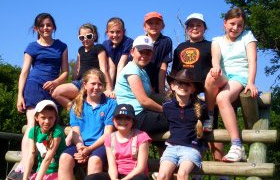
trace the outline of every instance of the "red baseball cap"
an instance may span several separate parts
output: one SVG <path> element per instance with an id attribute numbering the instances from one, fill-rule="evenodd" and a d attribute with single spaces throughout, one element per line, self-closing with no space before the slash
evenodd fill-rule
<path id="1" fill-rule="evenodd" d="M 157 12 L 150 12 L 146 14 L 144 18 L 144 22 L 145 22 L 152 18 L 157 18 L 161 20 L 162 22 L 163 20 L 163 18 L 161 14 Z"/>

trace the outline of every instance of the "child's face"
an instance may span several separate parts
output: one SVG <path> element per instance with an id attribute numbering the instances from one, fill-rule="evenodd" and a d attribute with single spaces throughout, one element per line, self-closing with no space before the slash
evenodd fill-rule
<path id="1" fill-rule="evenodd" d="M 203 38 L 205 31 L 204 23 L 200 20 L 196 19 L 193 19 L 189 21 L 187 25 L 187 29 L 186 30 L 188 35 L 189 35 L 191 42 L 194 42 L 201 41 Z"/>
<path id="2" fill-rule="evenodd" d="M 118 131 L 128 131 L 132 129 L 133 123 L 133 119 L 130 117 L 126 115 L 116 115 L 118 116 L 114 117 L 113 122 L 114 120 L 114 125 Z"/>
<path id="3" fill-rule="evenodd" d="M 116 46 L 120 44 L 123 39 L 124 35 L 124 31 L 122 27 L 118 24 L 115 25 L 114 25 L 107 31 L 107 35 L 110 41 L 111 40 L 113 44 L 114 45 Z"/>
<path id="4" fill-rule="evenodd" d="M 185 82 L 178 81 L 174 80 L 171 84 L 171 89 L 175 92 L 176 96 L 184 97 L 188 97 L 195 92 L 195 87 L 193 83 Z"/>
<path id="5" fill-rule="evenodd" d="M 161 31 L 164 27 L 164 25 L 162 21 L 163 20 L 161 20 L 157 18 L 152 18 L 148 20 L 144 23 L 144 29 L 147 33 L 147 34 L 152 36 L 159 35 Z"/>
<path id="6" fill-rule="evenodd" d="M 45 18 L 39 26 L 40 27 L 35 27 L 35 29 L 40 36 L 44 38 L 46 38 L 51 37 L 54 30 L 54 26 L 50 18 Z"/>
<path id="7" fill-rule="evenodd" d="M 79 36 L 78 36 L 83 45 L 86 49 L 90 48 L 93 44 L 96 37 L 96 34 L 91 31 L 93 30 L 86 28 L 81 28 L 79 34 Z"/>
<path id="8" fill-rule="evenodd" d="M 137 47 L 133 48 L 132 47 L 131 54 L 133 58 L 133 60 L 139 67 L 144 68 L 150 61 L 152 57 L 153 53 L 153 51 L 148 49 L 143 49 L 145 50 L 138 51 Z"/>
<path id="9" fill-rule="evenodd" d="M 228 38 L 233 41 L 241 34 L 244 28 L 244 21 L 242 17 L 237 17 L 239 18 L 235 18 L 229 19 L 224 21 L 224 26 L 226 33 L 227 38 Z"/>
<path id="10" fill-rule="evenodd" d="M 87 82 L 85 84 L 84 82 L 84 87 L 86 91 L 88 96 L 93 97 L 101 96 L 102 93 L 104 89 L 104 87 L 98 76 L 94 75 L 90 75 L 90 76 Z"/>
<path id="11" fill-rule="evenodd" d="M 47 133 L 54 125 L 56 118 L 56 111 L 54 110 L 47 110 L 45 109 L 43 110 L 39 113 L 37 114 L 39 115 L 35 116 L 35 119 L 38 123 L 41 129 L 42 133 Z"/>

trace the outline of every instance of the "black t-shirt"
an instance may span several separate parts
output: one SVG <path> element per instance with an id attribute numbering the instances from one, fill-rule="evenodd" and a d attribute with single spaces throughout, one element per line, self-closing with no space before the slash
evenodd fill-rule
<path id="1" fill-rule="evenodd" d="M 205 81 L 207 74 L 212 66 L 211 59 L 212 61 L 211 52 L 211 42 L 206 40 L 203 40 L 203 41 L 192 43 L 190 41 L 184 42 L 178 45 L 178 46 L 174 51 L 174 56 L 172 70 L 174 70 L 178 71 L 184 68 L 192 69 L 190 70 L 195 74 L 196 80 Z"/>
<path id="2" fill-rule="evenodd" d="M 92 68 L 96 68 L 100 69 L 99 64 L 98 54 L 103 51 L 105 51 L 104 47 L 100 44 L 96 44 L 89 50 L 91 51 L 85 52 L 85 47 L 83 46 L 80 47 L 78 51 L 78 52 L 80 56 L 80 68 L 78 76 L 78 80 L 80 80 L 85 72 L 90 69 Z"/>

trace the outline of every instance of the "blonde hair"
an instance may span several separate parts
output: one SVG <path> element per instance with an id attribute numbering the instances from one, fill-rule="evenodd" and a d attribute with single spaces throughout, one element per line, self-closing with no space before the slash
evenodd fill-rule
<path id="1" fill-rule="evenodd" d="M 106 26 L 106 34 L 109 30 L 110 29 L 114 26 L 119 25 L 122 29 L 124 33 L 125 31 L 125 27 L 124 22 L 121 18 L 115 17 L 113 17 L 109 19 Z"/>
<path id="2" fill-rule="evenodd" d="M 98 77 L 101 82 L 104 88 L 106 86 L 106 82 L 104 73 L 100 70 L 95 68 L 92 68 L 84 73 L 82 80 L 82 86 L 78 94 L 74 100 L 70 102 L 67 106 L 68 111 L 72 108 L 73 108 L 75 115 L 80 118 L 82 113 L 83 106 L 83 102 L 87 94 L 85 87 L 84 89 L 84 84 L 86 84 L 93 75 Z"/>

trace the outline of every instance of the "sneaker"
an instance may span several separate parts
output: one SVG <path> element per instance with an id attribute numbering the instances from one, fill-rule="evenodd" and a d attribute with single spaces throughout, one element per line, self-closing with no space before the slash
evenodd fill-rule
<path id="1" fill-rule="evenodd" d="M 22 180 L 23 178 L 23 172 L 17 172 L 14 170 L 12 170 L 8 175 L 6 178 L 8 180 Z"/>
<path id="2" fill-rule="evenodd" d="M 212 132 L 213 130 L 213 123 L 214 117 L 213 116 L 209 116 L 209 119 L 204 120 L 203 123 L 203 131 L 206 132 Z"/>
<path id="3" fill-rule="evenodd" d="M 234 145 L 232 145 L 227 155 L 224 156 L 222 160 L 225 162 L 233 162 L 246 161 L 247 156 L 246 158 L 245 150 L 243 146 L 242 147 Z"/>
<path id="4" fill-rule="evenodd" d="M 151 175 L 153 180 L 157 180 L 158 174 L 160 173 L 156 172 L 153 172 L 152 175 Z"/>

